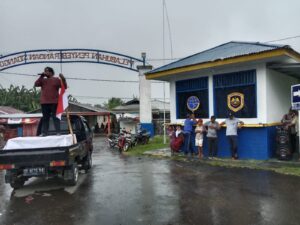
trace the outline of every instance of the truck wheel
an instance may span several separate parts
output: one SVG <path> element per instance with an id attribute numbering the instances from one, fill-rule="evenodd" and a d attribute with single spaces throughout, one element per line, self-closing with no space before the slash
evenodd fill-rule
<path id="1" fill-rule="evenodd" d="M 16 178 L 11 180 L 10 184 L 13 189 L 18 189 L 22 187 L 23 187 L 24 183 L 25 183 L 25 179 L 21 178 Z"/>
<path id="2" fill-rule="evenodd" d="M 76 162 L 74 162 L 74 163 L 71 167 L 70 169 L 66 170 L 65 171 L 65 177 L 68 179 L 66 180 L 68 185 L 75 186 L 77 183 L 79 175 L 79 171 L 78 166 Z"/>
<path id="3" fill-rule="evenodd" d="M 92 166 L 92 159 L 91 152 L 88 152 L 87 156 L 85 157 L 84 164 L 83 169 L 84 167 L 85 172 L 88 172 L 89 168 L 90 170 Z"/>

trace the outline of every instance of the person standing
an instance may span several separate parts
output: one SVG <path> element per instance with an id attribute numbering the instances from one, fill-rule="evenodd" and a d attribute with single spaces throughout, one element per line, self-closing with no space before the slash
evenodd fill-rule
<path id="1" fill-rule="evenodd" d="M 196 122 L 194 114 L 187 114 L 187 117 L 185 121 L 184 122 L 184 152 L 187 157 L 189 152 L 190 152 L 193 157 L 194 154 L 194 150 L 191 142 L 191 138 L 193 134 L 193 130 L 194 130 L 193 126 L 196 125 Z"/>
<path id="2" fill-rule="evenodd" d="M 176 127 L 175 136 L 177 139 L 182 132 L 181 125 L 177 125 Z"/>
<path id="3" fill-rule="evenodd" d="M 198 148 L 198 155 L 199 159 L 202 159 L 203 157 L 203 133 L 205 132 L 205 128 L 203 124 L 203 120 L 201 119 L 199 119 L 196 126 L 195 131 L 195 146 L 199 147 Z"/>
<path id="4" fill-rule="evenodd" d="M 67 88 L 67 84 L 65 78 L 63 74 L 59 74 L 60 79 L 56 77 L 54 77 L 54 72 L 53 68 L 49 67 L 46 67 L 43 73 L 39 74 L 41 76 L 35 81 L 34 86 L 37 87 L 41 87 L 41 94 L 40 101 L 42 112 L 43 117 L 42 118 L 42 125 L 41 136 L 47 136 L 48 134 L 50 117 L 52 117 L 56 131 L 56 132 L 59 136 L 60 133 L 60 121 L 56 116 L 56 112 L 58 101 L 59 94 L 59 90 L 61 86 L 61 80 L 66 89 Z"/>
<path id="5" fill-rule="evenodd" d="M 298 154 L 298 159 L 300 160 L 299 143 L 299 125 L 298 120 L 299 120 L 298 116 L 299 116 L 297 111 L 292 112 L 294 113 L 293 117 L 289 125 L 287 126 L 292 127 L 294 127 L 295 138 L 294 141 L 295 142 L 293 148 L 294 146 L 294 152 Z"/>
<path id="6" fill-rule="evenodd" d="M 180 150 L 184 141 L 184 135 L 183 133 L 180 125 L 177 125 L 176 127 L 176 131 L 174 131 L 172 136 L 171 139 L 170 144 L 171 150 L 171 154 L 174 155 L 174 152 L 180 152 Z"/>
<path id="7" fill-rule="evenodd" d="M 244 123 L 240 120 L 237 117 L 236 119 L 231 111 L 229 114 L 229 118 L 222 122 L 220 125 L 221 126 L 225 124 L 226 124 L 226 135 L 228 139 L 230 146 L 231 152 L 231 156 L 234 160 L 238 159 L 238 140 L 237 129 L 244 125 Z"/>
<path id="8" fill-rule="evenodd" d="M 206 127 L 207 131 L 207 138 L 209 153 L 209 159 L 213 159 L 212 158 L 217 156 L 218 151 L 218 147 L 217 130 L 221 129 L 219 124 L 216 120 L 215 116 L 211 116 L 210 121 L 206 122 L 204 125 Z"/>
<path id="9" fill-rule="evenodd" d="M 295 119 L 297 119 L 296 113 L 297 112 L 291 109 L 293 108 L 290 108 L 288 113 L 284 115 L 281 121 L 282 124 L 285 129 L 288 130 L 290 139 L 291 140 L 291 144 L 292 152 L 298 152 L 298 150 L 296 146 L 297 142 L 297 137 L 296 128 Z"/>

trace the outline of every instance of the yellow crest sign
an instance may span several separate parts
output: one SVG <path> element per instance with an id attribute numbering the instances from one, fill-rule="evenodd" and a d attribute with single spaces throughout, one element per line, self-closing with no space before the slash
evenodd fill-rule
<path id="1" fill-rule="evenodd" d="M 238 92 L 234 92 L 227 95 L 227 104 L 228 108 L 234 112 L 238 112 L 240 110 L 244 107 L 244 94 Z"/>

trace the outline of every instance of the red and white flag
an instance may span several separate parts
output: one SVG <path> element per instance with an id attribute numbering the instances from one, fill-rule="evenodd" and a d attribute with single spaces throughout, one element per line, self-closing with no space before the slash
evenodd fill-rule
<path id="1" fill-rule="evenodd" d="M 56 114 L 57 115 L 55 116 L 61 120 L 62 113 L 63 113 L 68 106 L 68 97 L 66 92 L 65 91 L 65 87 L 61 79 L 61 86 L 59 96 L 57 108 Z"/>

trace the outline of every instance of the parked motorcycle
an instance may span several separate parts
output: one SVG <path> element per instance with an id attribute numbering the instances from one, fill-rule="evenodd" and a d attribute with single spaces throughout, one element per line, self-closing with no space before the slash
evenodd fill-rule
<path id="1" fill-rule="evenodd" d="M 144 128 L 143 130 L 139 130 L 135 136 L 134 137 L 134 142 L 137 144 L 143 144 L 143 145 L 148 143 L 151 135 L 149 134 L 151 133 L 146 130 Z"/>
<path id="2" fill-rule="evenodd" d="M 124 130 L 126 129 L 122 129 L 119 135 L 118 140 L 118 145 L 119 151 L 124 151 L 124 152 L 128 151 L 129 148 L 133 146 L 132 145 L 131 132 L 129 131 Z"/>
<path id="3" fill-rule="evenodd" d="M 118 144 L 119 134 L 110 134 L 107 139 L 108 144 L 110 148 L 114 148 L 118 146 Z"/>

